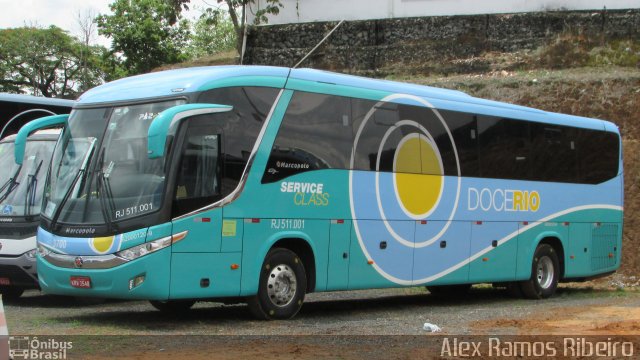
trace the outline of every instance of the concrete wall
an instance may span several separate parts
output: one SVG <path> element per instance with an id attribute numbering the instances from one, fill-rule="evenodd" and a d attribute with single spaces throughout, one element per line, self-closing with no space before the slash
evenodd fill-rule
<path id="1" fill-rule="evenodd" d="M 269 25 L 281 24 L 326 21 L 382 19 L 429 16 L 467 15 L 509 13 L 534 12 L 560 10 L 600 10 L 604 8 L 611 9 L 623 9 L 640 8 L 640 1 L 636 0 L 280 0 L 283 6 L 278 15 L 269 15 Z M 257 0 L 252 6 L 252 11 L 247 12 L 249 23 L 253 22 L 255 10 L 265 7 L 266 0 Z"/>
<path id="2" fill-rule="evenodd" d="M 346 72 L 378 75 L 401 72 L 396 70 L 415 68 L 413 72 L 461 73 L 482 70 L 488 65 L 482 61 L 472 61 L 484 53 L 509 53 L 533 50 L 556 39 L 563 34 L 572 33 L 595 42 L 601 42 L 617 39 L 637 39 L 640 35 L 640 10 L 591 11 L 577 11 L 458 16 L 422 17 L 355 21 L 345 22 L 302 66 Z M 244 63 L 284 66 L 293 66 L 335 26 L 337 22 L 308 23 L 252 27 L 249 31 Z"/>

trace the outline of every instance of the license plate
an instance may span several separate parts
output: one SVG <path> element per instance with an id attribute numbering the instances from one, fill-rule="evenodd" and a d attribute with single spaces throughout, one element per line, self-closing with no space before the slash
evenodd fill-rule
<path id="1" fill-rule="evenodd" d="M 0 285 L 11 285 L 11 282 L 9 278 L 4 277 L 0 277 Z"/>
<path id="2" fill-rule="evenodd" d="M 72 276 L 70 279 L 70 284 L 72 287 L 79 288 L 91 288 L 91 280 L 89 277 L 83 276 Z"/>

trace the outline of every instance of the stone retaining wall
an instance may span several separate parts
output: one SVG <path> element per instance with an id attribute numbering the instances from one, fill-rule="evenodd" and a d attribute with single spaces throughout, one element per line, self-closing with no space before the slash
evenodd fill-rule
<path id="1" fill-rule="evenodd" d="M 462 73 L 481 70 L 488 65 L 483 61 L 467 61 L 488 52 L 513 52 L 533 50 L 566 33 L 575 34 L 604 42 L 613 39 L 639 38 L 640 34 L 640 10 L 625 10 L 590 12 L 578 11 L 460 16 L 426 17 L 371 20 L 346 22 L 301 66 L 355 73 L 392 73 L 403 68 L 426 72 Z M 293 66 L 335 26 L 338 22 L 319 22 L 255 27 L 249 31 L 244 63 L 284 66 Z"/>

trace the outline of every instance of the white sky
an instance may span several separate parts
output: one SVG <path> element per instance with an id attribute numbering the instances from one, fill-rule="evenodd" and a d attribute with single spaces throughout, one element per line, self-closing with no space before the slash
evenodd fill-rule
<path id="1" fill-rule="evenodd" d="M 95 15 L 110 13 L 109 6 L 115 0 L 0 0 L 0 29 L 8 28 L 21 27 L 25 25 L 36 25 L 40 27 L 47 27 L 51 25 L 55 25 L 67 31 L 72 35 L 78 36 L 81 32 L 76 20 L 79 12 L 93 11 Z M 93 43 L 101 44 L 109 48 L 110 40 L 102 37 L 98 37 L 96 28 L 96 34 Z M 191 0 L 191 8 L 199 6 L 202 7 L 207 6 L 203 0 Z M 188 19 L 197 16 L 199 13 L 192 10 L 187 15 Z M 217 4 L 216 0 L 207 0 L 207 2 L 215 6 Z"/>

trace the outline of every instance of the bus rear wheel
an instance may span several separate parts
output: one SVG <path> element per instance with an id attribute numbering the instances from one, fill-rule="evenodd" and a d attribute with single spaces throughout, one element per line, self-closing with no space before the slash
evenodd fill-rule
<path id="1" fill-rule="evenodd" d="M 554 294 L 557 288 L 559 277 L 559 272 L 560 268 L 558 255 L 554 248 L 548 244 L 540 244 L 536 249 L 532 263 L 531 276 L 529 280 L 520 283 L 520 288 L 525 298 L 534 299 L 541 299 L 548 298 Z"/>
<path id="2" fill-rule="evenodd" d="M 184 313 L 190 310 L 195 303 L 195 301 L 191 300 L 170 300 L 166 301 L 150 301 L 150 304 L 155 308 L 163 313 L 168 314 L 179 314 Z"/>
<path id="3" fill-rule="evenodd" d="M 258 293 L 248 299 L 248 305 L 252 314 L 258 318 L 267 320 L 276 319 L 289 319 L 295 316 L 301 308 L 305 297 L 307 282 L 305 269 L 301 260 L 295 253 L 287 249 L 281 248 L 275 248 L 268 253 L 261 270 L 258 287 Z"/>

